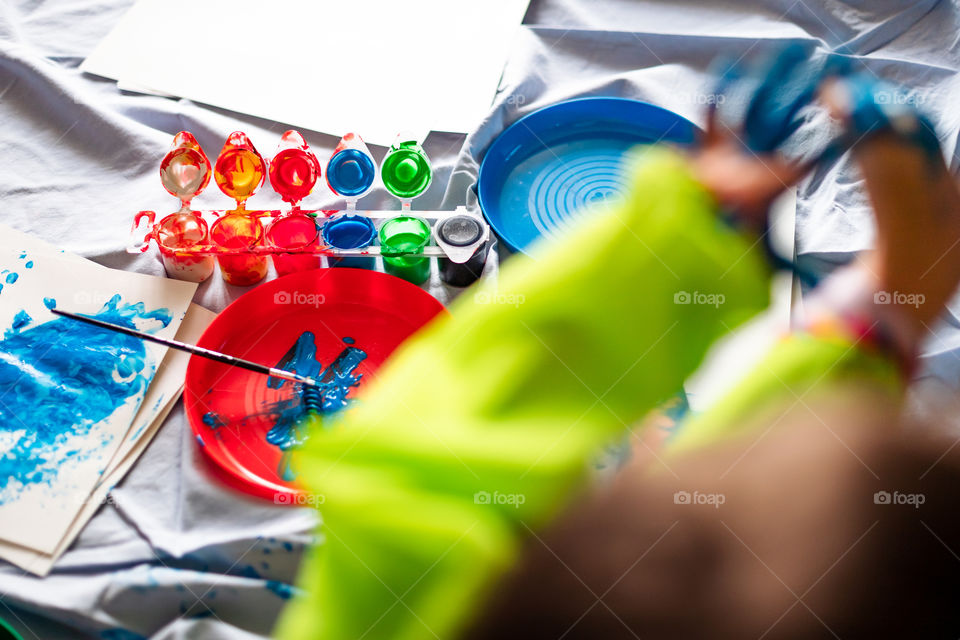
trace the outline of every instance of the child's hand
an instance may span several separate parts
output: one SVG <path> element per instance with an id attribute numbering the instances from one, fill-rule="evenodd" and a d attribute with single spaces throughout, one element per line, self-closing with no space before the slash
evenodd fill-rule
<path id="1" fill-rule="evenodd" d="M 713 110 L 708 115 L 706 131 L 701 148 L 694 153 L 691 159 L 696 177 L 714 196 L 725 212 L 732 214 L 747 226 L 759 229 L 763 228 L 770 205 L 783 191 L 794 184 L 808 172 L 810 166 L 793 163 L 773 154 L 758 155 L 742 144 L 734 132 L 720 129 Z"/>

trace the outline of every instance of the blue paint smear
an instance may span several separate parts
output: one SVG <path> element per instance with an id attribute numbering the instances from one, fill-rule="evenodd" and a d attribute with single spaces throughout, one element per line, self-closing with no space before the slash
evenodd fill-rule
<path id="1" fill-rule="evenodd" d="M 19 256 L 19 259 L 25 259 L 27 255 L 27 252 L 23 250 Z"/>
<path id="2" fill-rule="evenodd" d="M 0 342 L 0 449 L 6 453 L 0 458 L 0 505 L 15 499 L 26 486 L 52 482 L 68 463 L 87 459 L 109 443 L 90 443 L 85 437 L 93 426 L 111 415 L 130 399 L 145 391 L 155 371 L 142 340 L 61 317 L 27 328 L 29 316 L 19 314 Z M 143 303 L 121 303 L 120 295 L 115 295 L 92 317 L 130 328 L 154 331 L 169 324 L 173 317 L 167 309 L 145 310 Z"/>
<path id="3" fill-rule="evenodd" d="M 279 360 L 276 367 L 310 377 L 318 381 L 318 389 L 307 392 L 302 384 L 294 383 L 294 392 L 290 398 L 271 403 L 267 407 L 268 414 L 273 418 L 274 424 L 266 435 L 267 442 L 279 448 L 283 453 L 277 472 L 280 477 L 288 482 L 297 478 L 290 465 L 292 450 L 304 443 L 308 437 L 307 428 L 302 419 L 308 412 L 304 396 L 311 393 L 317 400 L 313 404 L 318 408 L 321 415 L 332 416 L 347 406 L 350 390 L 359 384 L 362 374 L 354 374 L 355 370 L 368 355 L 360 349 L 352 346 L 356 341 L 349 337 L 343 338 L 343 342 L 348 345 L 326 369 L 316 357 L 316 346 L 314 333 L 307 331 L 302 334 L 288 352 Z M 202 417 L 202 423 L 215 431 L 228 422 L 214 412 L 207 412 Z M 281 389 L 288 381 L 280 378 L 268 377 L 267 382 L 268 388 Z"/>
<path id="4" fill-rule="evenodd" d="M 347 346 L 325 370 L 316 357 L 315 335 L 308 330 L 302 334 L 291 348 L 275 366 L 279 368 L 317 379 L 319 391 L 312 391 L 319 399 L 319 412 L 323 415 L 332 415 L 346 407 L 348 403 L 347 397 L 351 389 L 359 384 L 362 375 L 353 373 L 368 354 L 353 346 Z M 286 481 L 292 481 L 296 476 L 290 466 L 290 451 L 306 442 L 307 432 L 300 423 L 305 413 L 304 386 L 299 384 L 292 399 L 278 403 L 275 408 L 277 415 L 274 425 L 266 435 L 266 441 L 284 451 L 277 474 Z M 287 381 L 283 379 L 269 377 L 267 381 L 268 388 L 281 389 Z M 354 342 L 352 338 L 347 338 L 343 341 L 349 345 Z"/>
<path id="5" fill-rule="evenodd" d="M 265 585 L 266 589 L 270 591 L 282 599 L 287 600 L 291 599 L 295 593 L 294 588 L 290 585 L 278 581 L 268 580 Z"/>
<path id="6" fill-rule="evenodd" d="M 34 263 L 31 259 L 30 261 L 26 262 L 24 266 L 28 269 L 32 269 L 34 265 Z"/>
<path id="7" fill-rule="evenodd" d="M 16 272 L 10 272 L 12 273 L 8 273 L 5 280 L 7 284 L 13 284 L 17 281 L 19 276 Z"/>
<path id="8" fill-rule="evenodd" d="M 42 300 L 47 309 L 52 309 L 56 308 L 57 304 L 56 299 L 50 297 L 46 297 Z"/>

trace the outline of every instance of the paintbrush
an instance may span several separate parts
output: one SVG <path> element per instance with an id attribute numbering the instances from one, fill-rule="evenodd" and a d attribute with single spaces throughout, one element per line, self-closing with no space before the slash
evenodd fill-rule
<path id="1" fill-rule="evenodd" d="M 53 308 L 51 312 L 58 315 L 137 338 L 159 344 L 218 362 L 270 376 L 304 384 L 310 387 L 319 387 L 318 382 L 314 379 L 281 369 L 264 365 L 194 345 L 187 344 L 176 340 L 158 337 L 150 334 L 96 319 Z"/>

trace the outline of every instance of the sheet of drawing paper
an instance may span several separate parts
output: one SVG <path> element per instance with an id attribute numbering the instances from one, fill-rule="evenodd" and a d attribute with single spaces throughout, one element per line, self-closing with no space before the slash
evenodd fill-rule
<path id="1" fill-rule="evenodd" d="M 138 447 L 148 434 L 150 427 L 159 425 L 156 417 L 180 396 L 184 385 L 187 366 L 191 356 L 187 353 L 169 348 L 146 395 L 137 415 L 110 463 L 106 475 L 115 466 L 124 460 Z M 198 342 L 203 333 L 216 314 L 196 304 L 191 304 L 176 335 L 177 340 L 191 344 Z M 98 484 L 102 484 L 107 480 L 103 480 Z"/>
<path id="2" fill-rule="evenodd" d="M 401 3 L 394 0 L 292 0 L 267 8 L 257 0 L 139 0 L 85 61 L 80 69 L 159 94 L 168 94 L 337 136 L 354 130 L 370 142 L 388 145 L 401 129 L 470 132 L 482 122 L 495 95 L 506 58 L 530 0 L 409 0 Z"/>
<path id="3" fill-rule="evenodd" d="M 48 308 L 56 306 L 173 338 L 195 291 L 195 284 L 108 269 L 68 257 L 39 254 L 31 259 L 31 250 L 0 246 L 0 328 L 4 331 L 0 344 L 0 539 L 52 554 L 128 430 L 167 348 L 52 315 Z"/>
<path id="4" fill-rule="evenodd" d="M 115 454 L 96 487 L 86 501 L 53 553 L 48 554 L 0 541 L 0 557 L 34 574 L 42 576 L 48 574 L 57 560 L 70 546 L 90 519 L 105 501 L 111 489 L 120 482 L 149 444 L 178 400 L 182 391 L 190 355 L 180 351 L 168 350 L 122 446 Z M 195 304 L 191 304 L 176 335 L 177 340 L 192 343 L 197 342 L 216 314 Z M 159 398 L 160 406 L 156 411 L 149 410 L 151 402 L 157 403 Z M 137 434 L 134 438 L 130 432 Z"/>

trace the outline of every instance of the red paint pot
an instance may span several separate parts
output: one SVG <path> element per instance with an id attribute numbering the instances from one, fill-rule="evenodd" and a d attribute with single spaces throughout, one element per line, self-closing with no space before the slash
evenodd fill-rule
<path id="1" fill-rule="evenodd" d="M 318 244 L 318 228 L 314 219 L 310 216 L 299 213 L 293 213 L 276 218 L 267 228 L 266 233 L 267 241 L 270 246 L 280 250 L 287 249 L 292 250 L 316 248 Z M 278 275 L 282 275 L 319 268 L 321 267 L 321 256 L 317 254 L 273 254 L 274 265 Z"/>

